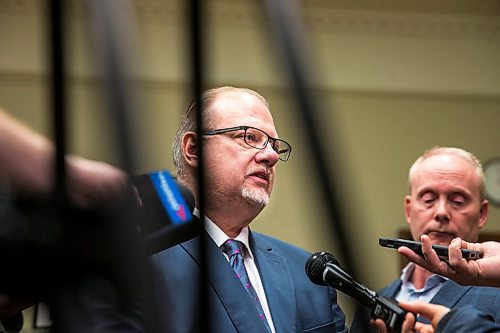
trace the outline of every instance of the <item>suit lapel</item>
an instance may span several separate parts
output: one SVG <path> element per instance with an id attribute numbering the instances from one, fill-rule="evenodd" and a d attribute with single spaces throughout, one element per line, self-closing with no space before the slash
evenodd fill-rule
<path id="1" fill-rule="evenodd" d="M 391 298 L 395 298 L 397 293 L 400 291 L 402 283 L 400 279 L 398 279 L 393 283 L 387 287 L 387 288 L 380 292 L 381 295 Z"/>
<path id="2" fill-rule="evenodd" d="M 453 308 L 468 290 L 472 288 L 471 286 L 461 286 L 451 280 L 447 280 L 438 292 L 431 301 L 431 303 L 444 305 L 449 308 Z"/>
<path id="3" fill-rule="evenodd" d="M 295 332 L 296 330 L 295 292 L 292 277 L 288 269 L 286 261 L 282 256 L 273 251 L 272 245 L 259 237 L 259 243 L 256 242 L 254 237 L 251 232 L 250 237 L 250 242 L 260 276 L 263 284 L 274 325 L 277 332 Z"/>
<path id="4" fill-rule="evenodd" d="M 202 237 L 205 237 L 205 247 L 207 274 L 207 279 L 209 284 L 224 307 L 238 332 L 250 332 L 261 333 L 266 331 L 265 325 L 261 322 L 257 311 L 248 294 L 236 276 L 232 268 L 227 261 L 222 252 L 205 232 Z M 197 264 L 200 265 L 201 258 L 199 246 L 199 237 L 186 242 L 181 245 L 190 255 Z"/>
<path id="5" fill-rule="evenodd" d="M 441 288 L 431 300 L 430 303 L 443 305 L 449 308 L 453 308 L 463 296 L 471 287 L 470 286 L 464 287 L 466 286 L 461 286 L 450 280 L 444 282 L 444 284 Z M 419 316 L 417 321 L 427 324 L 431 323 L 428 319 L 422 316 Z"/>

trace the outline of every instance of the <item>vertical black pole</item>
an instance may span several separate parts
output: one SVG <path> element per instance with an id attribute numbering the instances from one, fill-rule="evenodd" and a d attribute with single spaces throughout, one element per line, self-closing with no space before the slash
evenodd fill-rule
<path id="1" fill-rule="evenodd" d="M 198 108 L 196 114 L 197 123 L 198 155 L 197 184 L 198 184 L 198 200 L 197 205 L 200 212 L 201 223 L 204 224 L 205 199 L 204 172 L 203 140 L 201 134 L 203 130 L 202 118 L 203 106 L 201 101 L 201 97 L 203 88 L 203 50 L 202 19 L 202 6 L 200 0 L 191 0 L 190 17 L 190 35 L 191 47 L 192 93 L 195 101 Z M 202 232 L 199 238 L 200 258 L 200 272 L 198 310 L 199 322 L 198 332 L 207 332 L 209 329 L 210 309 L 208 309 L 207 282 L 207 269 L 206 250 L 205 252 L 206 244 L 205 234 Z"/>
<path id="2" fill-rule="evenodd" d="M 66 172 L 65 156 L 66 152 L 66 133 L 65 131 L 66 119 L 65 115 L 66 105 L 65 58 L 64 51 L 65 48 L 63 34 L 64 21 L 63 20 L 63 5 L 61 0 L 49 0 L 49 13 L 50 17 L 48 25 L 50 45 L 49 50 L 50 67 L 51 73 L 51 87 L 53 118 L 53 125 L 55 148 L 55 167 L 54 174 L 55 180 L 54 195 L 57 211 L 54 215 L 56 220 L 54 221 L 55 225 L 59 225 L 64 219 L 65 209 L 67 201 Z M 59 322 L 61 307 L 58 305 L 63 297 L 61 291 L 57 291 L 54 295 L 51 295 L 51 300 L 48 300 L 51 307 L 51 314 L 53 318 L 52 332 L 57 333 L 62 333 L 63 330 Z"/>
<path id="3" fill-rule="evenodd" d="M 354 277 L 358 276 L 353 265 L 352 256 L 347 241 L 344 225 L 346 216 L 340 202 L 338 194 L 339 182 L 329 171 L 324 157 L 327 153 L 324 149 L 323 142 L 320 138 L 315 117 L 319 110 L 319 104 L 314 97 L 312 90 L 313 84 L 311 66 L 313 60 L 308 57 L 308 50 L 305 35 L 305 29 L 299 16 L 299 6 L 297 1 L 283 0 L 265 0 L 264 3 L 274 35 L 274 39 L 279 46 L 282 60 L 292 88 L 301 120 L 305 127 L 306 138 L 309 142 L 311 149 L 313 164 L 315 168 L 314 174 L 318 175 L 319 187 L 322 197 L 327 206 L 330 218 L 328 225 L 332 227 L 332 233 L 336 235 L 337 243 L 343 259 L 343 265 Z M 328 152 L 331 156 L 331 168 L 334 172 L 339 165 L 334 157 L 336 152 Z M 330 143 L 329 146 L 335 147 L 335 143 Z"/>
<path id="4" fill-rule="evenodd" d="M 96 47 L 96 53 L 102 75 L 105 81 L 104 85 L 107 95 L 108 109 L 115 127 L 114 138 L 116 139 L 117 149 L 121 169 L 130 174 L 137 171 L 135 163 L 139 155 L 136 146 L 138 138 L 133 126 L 134 117 L 138 114 L 134 92 L 131 88 L 131 80 L 130 67 L 135 64 L 130 60 L 135 58 L 129 55 L 135 50 L 125 48 L 127 38 L 136 37 L 125 34 L 135 32 L 132 23 L 126 15 L 130 1 L 86 0 L 89 11 L 89 22 Z"/>
<path id="5" fill-rule="evenodd" d="M 308 57 L 310 49 L 307 44 L 303 22 L 299 16 L 299 2 L 295 0 L 264 0 L 264 4 L 274 36 L 274 40 L 278 45 L 282 62 L 290 83 L 295 99 L 300 118 L 305 127 L 306 138 L 311 149 L 313 164 L 319 182 L 318 189 L 328 211 L 330 220 L 325 222 L 331 228 L 331 232 L 335 237 L 343 262 L 342 266 L 355 278 L 359 276 L 354 264 L 352 253 L 348 243 L 346 231 L 344 227 L 346 222 L 346 214 L 342 206 L 339 193 L 339 178 L 333 176 L 339 166 L 336 151 L 325 151 L 317 126 L 319 120 L 314 117 L 318 114 L 321 105 L 314 96 L 312 89 L 314 85 L 311 67 L 314 62 L 312 58 Z M 325 158 L 327 152 L 330 156 L 330 168 L 333 172 L 329 171 Z M 328 147 L 336 147 L 336 142 L 330 142 Z M 369 331 L 368 326 L 365 331 Z"/>
<path id="6" fill-rule="evenodd" d="M 61 0 L 50 0 L 50 15 L 49 26 L 51 46 L 50 51 L 51 70 L 52 74 L 51 83 L 51 89 L 53 108 L 53 124 L 54 138 L 56 150 L 55 161 L 55 197 L 58 203 L 65 203 L 67 193 L 66 185 L 66 169 L 65 165 L 66 143 L 66 137 L 65 126 L 66 122 L 65 111 L 66 107 L 65 72 L 65 61 L 63 31 L 64 27 L 63 16 L 63 6 Z"/>

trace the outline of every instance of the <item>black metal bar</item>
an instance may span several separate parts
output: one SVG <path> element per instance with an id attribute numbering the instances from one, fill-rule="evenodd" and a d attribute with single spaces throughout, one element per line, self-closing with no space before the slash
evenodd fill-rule
<path id="1" fill-rule="evenodd" d="M 137 139 L 133 126 L 133 116 L 138 112 L 132 89 L 129 89 L 130 81 L 129 67 L 135 64 L 128 60 L 134 57 L 130 54 L 135 51 L 125 45 L 128 38 L 136 37 L 127 33 L 133 34 L 135 29 L 130 29 L 131 22 L 125 14 L 130 4 L 128 1 L 112 1 L 88 0 L 90 22 L 101 68 L 104 78 L 108 96 L 107 100 L 115 129 L 115 137 L 119 155 L 121 168 L 129 174 L 135 172 L 135 162 L 139 155 L 136 150 L 135 146 Z"/>
<path id="2" fill-rule="evenodd" d="M 322 140 L 318 137 L 317 121 L 314 117 L 320 110 L 316 100 L 312 94 L 313 81 L 310 66 L 312 61 L 307 54 L 308 49 L 304 35 L 305 30 L 298 14 L 298 4 L 292 0 L 264 0 L 265 7 L 275 36 L 275 40 L 280 47 L 282 60 L 289 78 L 298 107 L 299 114 L 302 118 L 313 159 L 313 164 L 316 168 L 315 173 L 318 177 L 318 185 L 332 221 L 328 223 L 336 237 L 343 261 L 343 265 L 353 276 L 357 276 L 350 251 L 346 241 L 346 233 L 344 229 L 345 215 L 335 189 L 339 189 L 339 183 L 328 169 L 325 159 L 326 153 L 322 144 Z M 331 158 L 331 168 L 335 171 L 339 166 L 335 159 L 335 152 L 329 151 Z M 336 147 L 335 143 L 329 142 L 329 147 Z"/>
<path id="3" fill-rule="evenodd" d="M 204 38 L 203 33 L 202 6 L 200 0 L 191 0 L 190 5 L 189 18 L 190 38 L 191 46 L 192 93 L 198 109 L 196 113 L 197 125 L 197 132 L 198 148 L 197 152 L 198 158 L 197 181 L 198 191 L 198 199 L 197 206 L 200 211 L 200 215 L 201 223 L 204 224 L 205 201 L 206 195 L 205 191 L 204 166 L 204 155 L 203 142 L 201 134 L 203 130 L 202 118 L 203 106 L 201 100 L 204 76 L 203 68 L 203 42 Z M 200 258 L 200 271 L 198 313 L 199 332 L 206 332 L 210 325 L 210 310 L 208 307 L 208 290 L 206 250 L 206 240 L 203 233 L 199 238 Z"/>
<path id="4" fill-rule="evenodd" d="M 48 4 L 49 8 L 49 13 L 48 28 L 50 45 L 49 52 L 51 80 L 52 114 L 55 149 L 54 182 L 54 189 L 53 196 L 58 210 L 54 215 L 54 224 L 59 225 L 64 219 L 65 209 L 67 202 L 67 182 L 66 180 L 67 172 L 65 160 L 66 150 L 66 132 L 65 128 L 66 122 L 66 89 L 65 66 L 65 45 L 63 36 L 64 26 L 63 4 L 61 0 L 50 0 Z M 60 294 L 58 290 L 48 301 L 53 308 L 52 314 L 54 322 L 51 330 L 55 333 L 62 333 L 63 329 L 59 324 L 60 312 L 60 306 L 56 305 L 60 302 Z"/>
<path id="5" fill-rule="evenodd" d="M 49 48 L 51 65 L 51 72 L 52 76 L 51 81 L 52 106 L 53 114 L 53 125 L 55 148 L 55 181 L 54 194 L 57 202 L 64 203 L 67 197 L 65 156 L 66 152 L 66 134 L 65 130 L 66 120 L 65 112 L 66 106 L 66 100 L 65 59 L 65 47 L 63 35 L 64 28 L 63 13 L 63 6 L 61 0 L 50 0 L 50 16 L 49 25 L 51 48 Z"/>

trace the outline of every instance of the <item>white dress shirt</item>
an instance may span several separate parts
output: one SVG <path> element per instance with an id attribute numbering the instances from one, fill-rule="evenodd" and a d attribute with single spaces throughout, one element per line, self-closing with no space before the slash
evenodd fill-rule
<path id="1" fill-rule="evenodd" d="M 425 302 L 429 302 L 437 293 L 448 279 L 442 276 L 435 274 L 432 275 L 427 279 L 424 287 L 420 289 L 416 289 L 416 288 L 410 280 L 413 273 L 415 269 L 416 264 L 410 262 L 402 271 L 401 277 L 402 283 L 401 288 L 395 298 L 398 301 L 402 300 L 407 301 L 412 301 L 419 300 Z"/>

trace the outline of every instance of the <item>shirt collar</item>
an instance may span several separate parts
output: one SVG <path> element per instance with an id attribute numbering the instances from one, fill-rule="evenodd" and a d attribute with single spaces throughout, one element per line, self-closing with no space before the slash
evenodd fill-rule
<path id="1" fill-rule="evenodd" d="M 205 229 L 209 235 L 214 241 L 219 248 L 223 245 L 226 240 L 231 238 L 225 234 L 211 219 L 206 216 L 205 215 L 204 224 Z M 243 243 L 247 249 L 246 253 L 253 259 L 253 254 L 251 249 L 249 245 L 249 234 L 250 230 L 248 226 L 245 226 L 240 232 L 234 239 L 239 241 Z M 192 214 L 198 217 L 201 215 L 199 211 L 196 207 Z"/>
<path id="2" fill-rule="evenodd" d="M 403 283 L 408 283 L 415 269 L 415 264 L 411 262 L 410 261 L 403 269 L 400 278 Z"/>
<path id="3" fill-rule="evenodd" d="M 410 262 L 403 268 L 402 273 L 400 277 L 401 280 L 404 285 L 407 285 L 412 282 L 410 280 L 416 266 L 416 264 L 412 262 Z M 436 279 L 436 278 L 440 280 L 445 281 L 450 280 L 446 277 L 444 277 L 436 274 L 432 274 L 427 280 L 428 282 L 431 278 Z"/>

